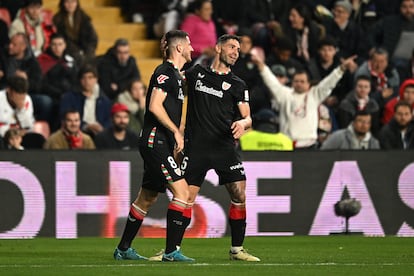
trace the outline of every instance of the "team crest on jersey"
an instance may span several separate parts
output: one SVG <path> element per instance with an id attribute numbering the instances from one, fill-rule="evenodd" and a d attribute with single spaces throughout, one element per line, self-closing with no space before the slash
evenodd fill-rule
<path id="1" fill-rule="evenodd" d="M 222 89 L 224 90 L 228 90 L 231 86 L 231 84 L 224 81 L 223 81 L 222 85 Z"/>
<path id="2" fill-rule="evenodd" d="M 169 77 L 165 75 L 162 74 L 158 76 L 157 79 L 158 84 L 162 84 L 165 83 L 166 80 L 170 78 Z"/>

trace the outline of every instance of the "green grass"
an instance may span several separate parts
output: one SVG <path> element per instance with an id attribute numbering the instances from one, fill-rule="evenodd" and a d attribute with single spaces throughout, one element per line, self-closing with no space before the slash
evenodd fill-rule
<path id="1" fill-rule="evenodd" d="M 50 238 L 40 238 L 25 240 L 0 240 L 0 275 L 138 275 L 198 275 L 210 275 L 214 276 L 225 275 L 250 275 L 254 276 L 281 275 L 414 275 L 414 238 L 400 238 L 394 237 L 372 238 L 357 236 L 341 236 L 319 237 L 296 236 L 292 237 L 247 237 L 245 241 L 245 248 L 262 259 L 260 263 L 237 262 L 228 260 L 229 238 L 213 239 L 184 239 L 183 252 L 188 256 L 196 258 L 196 262 L 191 264 L 175 263 L 158 263 L 143 261 L 114 261 L 111 255 L 119 239 L 89 238 L 84 238 L 65 240 L 58 240 Z M 133 245 L 141 255 L 151 256 L 164 247 L 164 239 L 146 239 L 137 238 Z"/>

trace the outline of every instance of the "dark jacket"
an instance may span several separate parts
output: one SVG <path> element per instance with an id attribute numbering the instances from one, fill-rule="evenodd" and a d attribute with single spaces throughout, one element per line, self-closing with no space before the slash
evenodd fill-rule
<path id="1" fill-rule="evenodd" d="M 133 56 L 130 56 L 125 66 L 120 65 L 117 58 L 115 54 L 116 48 L 110 48 L 105 54 L 97 58 L 97 66 L 99 78 L 99 83 L 103 90 L 106 92 L 108 97 L 113 100 L 121 93 L 127 89 L 130 83 L 134 79 L 140 79 L 140 73 L 137 65 L 136 60 Z M 111 88 L 111 83 L 117 84 L 118 88 L 116 91 Z"/>
<path id="2" fill-rule="evenodd" d="M 42 71 L 42 75 L 41 88 L 42 93 L 47 95 L 51 97 L 54 101 L 58 102 L 63 94 L 66 92 L 72 91 L 74 88 L 74 83 L 76 83 L 76 77 L 77 67 L 73 58 L 69 55 L 65 55 L 61 58 L 55 57 L 49 48 L 45 53 L 43 53 L 37 58 Z"/>
<path id="3" fill-rule="evenodd" d="M 123 149 L 121 150 L 138 149 L 139 147 L 139 138 L 137 134 L 136 134 L 132 131 L 128 129 L 126 131 L 125 139 L 121 141 L 117 140 L 114 136 L 112 127 L 106 129 L 100 133 L 97 134 L 94 138 L 95 145 L 97 149 Z"/>
<path id="4" fill-rule="evenodd" d="M 68 54 L 75 58 L 80 62 L 83 58 L 80 52 L 82 51 L 84 56 L 88 59 L 95 57 L 95 51 L 97 47 L 98 37 L 90 18 L 85 12 L 79 10 L 79 15 L 76 15 L 79 21 L 79 30 L 76 37 L 71 37 L 68 30 L 65 25 L 65 17 L 63 13 L 57 13 L 53 18 L 53 22 L 57 28 L 57 32 L 64 35 L 67 43 L 67 50 Z"/>
<path id="5" fill-rule="evenodd" d="M 402 32 L 402 26 L 405 20 L 405 19 L 402 15 L 398 14 L 399 15 L 393 15 L 387 16 L 375 24 L 375 25 L 369 33 L 370 45 L 372 47 L 380 47 L 385 48 L 388 52 L 391 58 L 399 40 Z"/>
<path id="6" fill-rule="evenodd" d="M 328 19 L 324 24 L 326 30 L 326 34 L 334 38 L 337 44 L 338 50 L 338 57 L 343 58 L 347 58 L 353 55 L 357 55 L 357 63 L 360 64 L 369 56 L 367 56 L 369 48 L 368 46 L 366 37 L 362 31 L 361 27 L 354 22 L 350 20 L 344 30 L 340 29 L 333 19 Z"/>
<path id="7" fill-rule="evenodd" d="M 355 95 L 355 91 L 351 91 L 344 99 L 340 104 L 338 108 L 337 114 L 338 122 L 340 128 L 346 128 L 353 120 L 358 110 L 358 101 Z M 380 124 L 380 109 L 378 105 L 371 97 L 365 107 L 365 111 L 371 114 L 371 132 L 375 135 L 378 133 Z"/>
<path id="8" fill-rule="evenodd" d="M 86 98 L 82 93 L 77 91 L 78 92 L 68 92 L 63 95 L 60 102 L 60 115 L 62 115 L 68 110 L 74 109 L 80 112 L 80 118 L 83 118 L 84 106 Z M 96 119 L 104 128 L 108 128 L 111 123 L 110 112 L 112 103 L 103 92 L 100 88 L 99 96 L 96 101 Z M 82 121 L 81 128 L 87 123 Z"/>
<path id="9" fill-rule="evenodd" d="M 381 149 L 404 149 L 400 130 L 396 121 L 393 118 L 389 123 L 382 128 L 379 134 L 379 138 Z M 407 149 L 414 150 L 414 120 L 408 126 L 406 134 Z"/>
<path id="10" fill-rule="evenodd" d="M 29 94 L 35 94 L 39 92 L 39 86 L 41 79 L 41 70 L 39 64 L 37 60 L 32 53 L 30 48 L 28 47 L 25 54 L 24 59 L 18 60 L 14 57 L 9 55 L 7 49 L 0 54 L 0 70 L 4 71 L 4 76 L 0 80 L 0 89 L 5 88 L 7 78 L 14 75 L 17 70 L 25 71 L 28 77 L 29 87 Z"/>

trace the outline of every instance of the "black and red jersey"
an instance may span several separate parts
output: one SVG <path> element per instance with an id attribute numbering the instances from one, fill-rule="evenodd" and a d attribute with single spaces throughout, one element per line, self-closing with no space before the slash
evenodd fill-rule
<path id="1" fill-rule="evenodd" d="M 238 104 L 249 102 L 249 95 L 247 87 L 244 81 L 231 72 L 224 74 L 218 73 L 209 68 L 205 68 L 199 65 L 197 65 L 186 71 L 186 76 L 188 88 L 188 106 L 186 130 L 186 135 L 190 141 L 190 145 L 203 146 L 207 147 L 210 145 L 216 146 L 225 145 L 234 146 L 234 139 L 232 133 L 231 126 L 234 121 L 241 119 Z"/>
<path id="2" fill-rule="evenodd" d="M 175 67 L 170 61 L 166 61 L 156 68 L 151 78 L 146 99 L 146 111 L 144 118 L 144 123 L 141 138 L 141 143 L 145 143 L 150 147 L 159 140 L 168 142 L 169 146 L 173 147 L 175 142 L 173 133 L 162 125 L 158 120 L 153 113 L 149 112 L 149 104 L 154 88 L 162 90 L 167 96 L 163 104 L 164 107 L 168 115 L 178 128 L 180 124 L 184 97 L 183 89 L 184 81 L 177 67 Z"/>

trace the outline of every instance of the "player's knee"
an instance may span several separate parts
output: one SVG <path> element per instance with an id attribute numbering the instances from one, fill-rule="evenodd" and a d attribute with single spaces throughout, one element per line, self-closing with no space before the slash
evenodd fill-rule
<path id="1" fill-rule="evenodd" d="M 235 203 L 240 204 L 244 204 L 246 200 L 246 197 L 244 193 L 237 193 L 232 195 L 231 200 Z"/>

